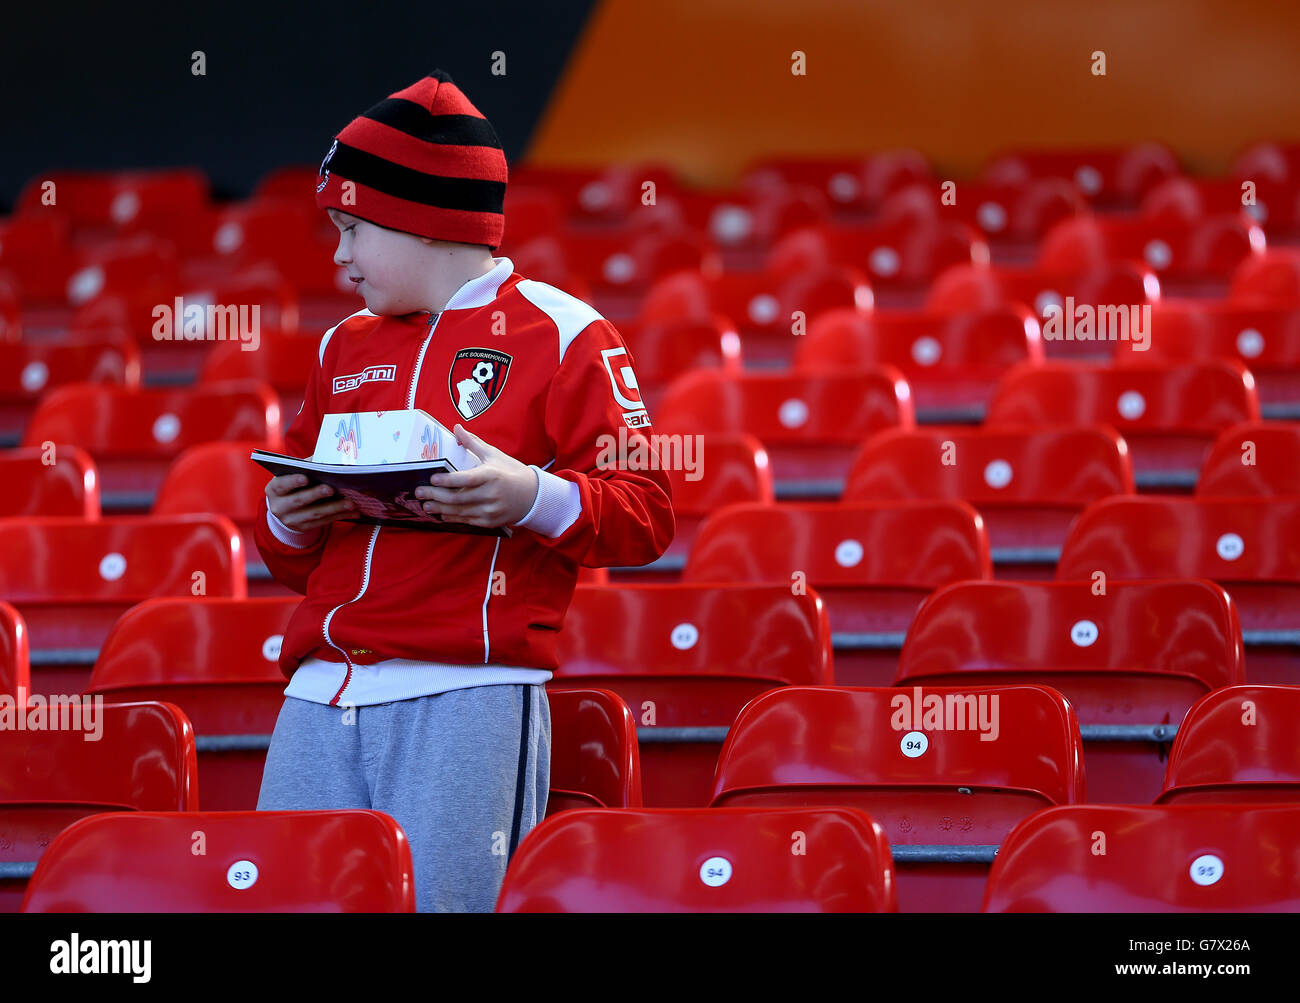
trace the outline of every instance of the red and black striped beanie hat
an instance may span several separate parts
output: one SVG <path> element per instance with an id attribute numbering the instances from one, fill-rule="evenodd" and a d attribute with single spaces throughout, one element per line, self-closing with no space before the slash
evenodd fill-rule
<path id="1" fill-rule="evenodd" d="M 442 240 L 487 245 L 494 250 L 501 244 L 504 228 L 503 203 L 507 180 L 507 165 L 499 139 L 488 121 L 441 69 L 434 72 L 372 107 L 338 133 L 320 167 L 316 198 L 318 208 L 333 208 L 389 228 Z"/>

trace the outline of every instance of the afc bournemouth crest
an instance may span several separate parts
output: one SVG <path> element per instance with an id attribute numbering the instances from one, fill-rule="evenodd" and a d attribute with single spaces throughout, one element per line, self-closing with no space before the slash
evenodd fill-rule
<path id="1" fill-rule="evenodd" d="M 479 348 L 469 348 L 458 351 L 453 360 L 449 375 L 449 389 L 452 400 L 459 414 L 467 420 L 475 418 L 489 407 L 500 395 L 505 385 L 512 360 L 510 355 L 498 351 Z"/>
<path id="2" fill-rule="evenodd" d="M 328 167 L 337 149 L 338 144 L 338 140 L 334 139 L 330 148 L 322 161 L 319 171 L 319 179 L 316 188 L 316 192 L 319 193 L 327 186 L 329 178 L 329 172 Z"/>

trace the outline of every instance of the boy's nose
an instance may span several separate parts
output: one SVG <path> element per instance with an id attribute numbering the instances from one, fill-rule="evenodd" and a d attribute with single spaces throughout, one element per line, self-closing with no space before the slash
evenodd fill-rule
<path id="1" fill-rule="evenodd" d="M 350 254 L 345 252 L 345 240 L 341 237 L 333 259 L 335 264 L 342 267 L 347 265 L 350 261 Z"/>

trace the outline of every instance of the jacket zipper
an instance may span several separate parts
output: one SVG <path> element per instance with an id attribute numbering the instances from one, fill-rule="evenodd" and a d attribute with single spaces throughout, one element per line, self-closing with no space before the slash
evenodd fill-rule
<path id="1" fill-rule="evenodd" d="M 363 577 L 360 589 L 354 598 L 333 608 L 325 617 L 322 624 L 322 632 L 326 643 L 342 654 L 347 667 L 343 683 L 330 702 L 330 706 L 337 705 L 340 697 L 350 683 L 354 667 L 346 651 L 333 642 L 329 632 L 330 624 L 336 613 L 344 606 L 358 601 L 364 596 L 369 584 L 373 554 L 381 526 L 375 525 L 370 537 L 363 568 Z M 412 374 L 408 395 L 407 410 L 413 409 L 416 389 L 424 358 L 442 312 L 440 312 L 431 315 L 428 327 L 428 332 L 419 352 Z"/>

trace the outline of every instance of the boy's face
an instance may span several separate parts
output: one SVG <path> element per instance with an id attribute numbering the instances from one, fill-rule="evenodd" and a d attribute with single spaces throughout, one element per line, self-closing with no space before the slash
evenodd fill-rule
<path id="1" fill-rule="evenodd" d="M 334 263 L 345 269 L 371 312 L 378 315 L 398 316 L 427 309 L 428 260 L 425 245 L 419 236 L 386 228 L 332 208 L 326 211 L 340 232 L 339 244 L 334 257 Z"/>

